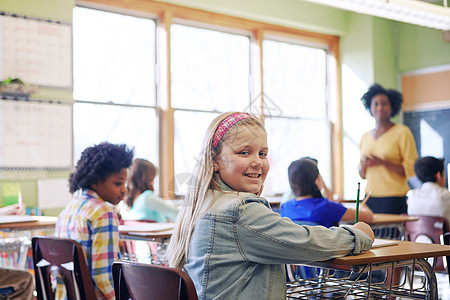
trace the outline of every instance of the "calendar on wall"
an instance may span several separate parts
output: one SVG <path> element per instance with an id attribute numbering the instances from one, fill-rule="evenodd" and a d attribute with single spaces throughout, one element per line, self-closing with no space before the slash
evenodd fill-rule
<path id="1" fill-rule="evenodd" d="M 72 89 L 72 28 L 70 24 L 66 24 L 50 21 L 4 14 L 0 16 L 0 80 L 4 80 L 9 77 L 14 78 L 19 78 L 26 83 L 36 85 L 53 88 Z"/>
<path id="2" fill-rule="evenodd" d="M 22 101 L 2 100 L 0 103 L 0 168 L 19 168 L 66 169 L 72 167 L 72 104 L 65 104 L 45 103 L 30 101 Z"/>

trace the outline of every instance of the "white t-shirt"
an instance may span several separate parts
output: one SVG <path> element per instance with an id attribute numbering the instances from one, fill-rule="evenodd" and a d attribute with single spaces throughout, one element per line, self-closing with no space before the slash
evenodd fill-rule
<path id="1" fill-rule="evenodd" d="M 409 192 L 407 201 L 408 205 L 408 214 L 411 215 L 438 216 L 443 217 L 450 221 L 450 192 L 446 189 L 440 186 L 434 182 L 424 182 L 420 188 L 414 189 Z"/>

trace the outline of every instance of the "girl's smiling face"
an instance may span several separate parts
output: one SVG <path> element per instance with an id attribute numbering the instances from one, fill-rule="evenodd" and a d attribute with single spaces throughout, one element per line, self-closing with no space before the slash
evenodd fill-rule
<path id="1" fill-rule="evenodd" d="M 268 154 L 267 135 L 264 129 L 258 126 L 236 126 L 236 128 L 232 128 L 230 133 L 227 139 L 223 141 L 222 149 L 214 164 L 214 170 L 218 172 L 222 180 L 235 191 L 242 192 L 248 192 L 256 194 L 260 193 L 268 172 L 270 168 L 267 155 Z"/>

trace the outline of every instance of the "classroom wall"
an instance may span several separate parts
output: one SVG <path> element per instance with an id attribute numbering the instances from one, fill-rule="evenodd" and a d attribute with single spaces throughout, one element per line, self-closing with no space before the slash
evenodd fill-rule
<path id="1" fill-rule="evenodd" d="M 44 19 L 48 19 L 72 23 L 72 10 L 75 5 L 75 0 L 41 0 L 37 1 L 33 0 L 2 0 L 0 3 L 0 10 L 11 13 Z M 68 178 L 69 172 L 61 171 L 54 172 L 36 171 L 31 175 L 30 172 L 18 171 L 11 172 L 2 170 L 0 173 L 0 206 L 3 206 L 4 196 L 4 188 L 11 187 L 15 190 L 15 186 L 19 185 L 18 187 L 21 191 L 23 200 L 28 208 L 37 207 L 38 203 L 37 182 L 36 177 L 43 178 Z M 71 102 L 73 99 L 73 95 L 72 91 L 41 88 L 39 92 L 35 96 L 36 98 Z M 49 209 L 42 212 L 47 215 L 56 215 L 61 209 Z M 7 179 L 12 177 L 16 179 Z"/>
<path id="2" fill-rule="evenodd" d="M 239 17 L 296 28 L 306 30 L 335 35 L 343 35 L 347 30 L 347 20 L 348 12 L 333 8 L 314 4 L 297 0 L 229 0 L 225 1 L 221 0 L 198 0 L 194 1 L 188 0 L 163 0 L 159 2 L 171 3 L 183 6 L 196 8 Z"/>
<path id="3" fill-rule="evenodd" d="M 390 88 L 400 87 L 397 77 L 402 73 L 422 68 L 450 64 L 450 43 L 442 41 L 441 31 L 340 10 L 297 0 L 231 0 L 227 1 L 215 0 L 163 0 L 165 2 L 197 8 L 240 17 L 339 36 L 342 73 L 342 91 L 344 122 L 344 146 L 345 152 L 344 164 L 351 174 L 355 174 L 354 163 L 355 157 L 359 157 L 356 148 L 362 131 L 373 126 L 371 118 L 366 114 L 358 99 L 371 83 L 378 82 Z M 0 10 L 42 18 L 46 18 L 68 22 L 72 22 L 72 10 L 76 3 L 76 0 L 1 0 Z M 35 97 L 67 101 L 72 101 L 72 92 L 44 89 Z M 37 204 L 36 181 L 25 178 L 21 181 L 31 205 Z M 44 174 L 44 176 L 65 176 L 68 174 Z M 353 191 L 353 185 L 345 188 Z M 5 181 L 0 179 L 0 184 Z"/>
<path id="4" fill-rule="evenodd" d="M 399 55 L 398 59 L 399 71 L 401 73 L 409 72 L 420 69 L 425 68 L 450 64 L 450 42 L 445 42 L 442 37 L 442 31 L 405 23 L 398 23 L 399 31 Z"/>

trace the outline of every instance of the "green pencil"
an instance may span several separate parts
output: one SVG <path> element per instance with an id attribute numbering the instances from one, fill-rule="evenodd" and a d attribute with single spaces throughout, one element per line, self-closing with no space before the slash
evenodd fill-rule
<path id="1" fill-rule="evenodd" d="M 358 182 L 357 191 L 356 205 L 355 220 L 355 224 L 358 223 L 359 206 L 360 190 L 360 182 Z"/>

